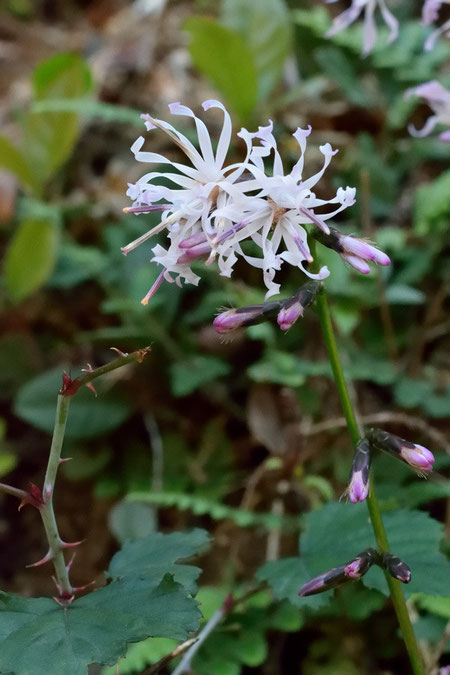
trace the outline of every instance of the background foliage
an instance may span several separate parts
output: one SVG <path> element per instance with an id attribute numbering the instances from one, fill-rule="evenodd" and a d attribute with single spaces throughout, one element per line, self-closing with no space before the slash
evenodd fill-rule
<path id="1" fill-rule="evenodd" d="M 262 302 L 264 293 L 257 273 L 238 265 L 233 280 L 220 278 L 214 269 L 199 265 L 200 287 L 163 285 L 146 309 L 139 302 L 158 275 L 145 245 L 124 258 L 119 249 L 157 221 L 157 216 L 122 216 L 127 182 L 134 182 L 144 171 L 134 161 L 128 147 L 143 130 L 141 111 L 167 118 L 167 103 L 178 100 L 198 110 L 200 102 L 215 95 L 232 108 L 235 125 L 252 129 L 272 118 L 283 154 L 295 162 L 291 133 L 298 126 L 312 125 L 307 164 L 312 174 L 319 160 L 318 146 L 326 141 L 341 149 L 321 187 L 325 198 L 340 184 L 358 187 L 358 203 L 336 222 L 340 230 L 372 238 L 392 259 L 393 265 L 361 278 L 332 252 L 320 251 L 331 272 L 328 288 L 345 364 L 361 419 L 428 446 L 437 456 L 435 477 L 425 483 L 388 457 L 377 457 L 374 469 L 392 546 L 412 567 L 411 595 L 417 632 L 431 663 L 440 642 L 441 664 L 448 663 L 450 645 L 441 640 L 450 612 L 448 577 L 449 485 L 448 411 L 450 407 L 448 292 L 448 221 L 450 210 L 448 148 L 436 138 L 412 139 L 406 129 L 410 121 L 420 127 L 430 112 L 415 99 L 404 100 L 405 89 L 434 78 L 449 86 L 449 43 L 441 40 L 431 53 L 422 52 L 427 30 L 418 24 L 418 8 L 407 2 L 395 3 L 401 29 L 399 40 L 388 47 L 383 29 L 371 55 L 361 60 L 361 26 L 356 24 L 331 40 L 324 39 L 331 15 L 320 3 L 276 0 L 161 2 L 144 11 L 144 2 L 53 3 L 10 0 L 3 11 L 10 49 L 0 79 L 4 128 L 0 137 L 1 241 L 4 252 L 1 305 L 3 330 L 0 339 L 0 479 L 22 486 L 42 480 L 61 372 L 109 361 L 111 345 L 128 352 L 152 343 L 152 354 L 142 366 L 119 371 L 99 382 L 97 398 L 82 390 L 72 404 L 65 446 L 67 458 L 57 483 L 56 512 L 65 539 L 86 539 L 73 565 L 73 579 L 81 585 L 95 579 L 100 590 L 77 599 L 69 613 L 74 639 L 81 641 L 69 672 L 84 673 L 88 663 L 113 664 L 132 642 L 119 673 L 140 673 L 197 629 L 200 613 L 192 596 L 199 568 L 173 563 L 201 551 L 200 608 L 205 621 L 221 606 L 228 592 L 245 593 L 256 577 L 270 586 L 236 607 L 196 655 L 193 667 L 197 674 L 342 673 L 405 672 L 404 655 L 379 569 L 333 594 L 299 599 L 296 592 L 307 578 L 348 559 L 372 542 L 364 508 L 338 503 L 348 477 L 351 453 L 314 311 L 285 335 L 270 323 L 250 328 L 231 342 L 221 342 L 210 324 L 218 308 Z M 34 643 L 45 673 L 69 657 L 48 569 L 23 567 L 45 553 L 37 517 L 31 508 L 18 515 L 10 499 L 2 496 L 0 586 L 3 636 L 0 670 L 28 673 L 29 650 L 18 660 L 18 645 Z M 84 643 L 83 627 L 107 594 L 109 604 L 95 633 Z M 285 296 L 295 291 L 303 279 L 287 268 L 280 275 Z M 160 535 L 160 532 L 207 530 L 213 542 L 207 553 L 205 533 Z M 42 617 L 54 624 L 51 651 Z M 166 152 L 165 140 L 155 135 L 155 151 Z M 119 612 L 128 616 L 129 632 L 123 633 Z M 105 568 L 112 583 L 103 587 Z M 143 640 L 155 624 L 154 638 Z"/>

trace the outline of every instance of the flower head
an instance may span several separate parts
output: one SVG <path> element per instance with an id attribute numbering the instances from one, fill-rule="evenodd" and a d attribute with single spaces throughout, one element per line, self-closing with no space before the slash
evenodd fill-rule
<path id="1" fill-rule="evenodd" d="M 293 135 L 299 145 L 300 157 L 290 172 L 286 173 L 272 132 L 273 126 L 271 121 L 267 127 L 261 127 L 253 134 L 244 129 L 237 135 L 243 138 L 248 146 L 256 141 L 260 142 L 260 146 L 252 146 L 246 171 L 253 178 L 249 182 L 252 188 L 258 190 L 257 197 L 242 193 L 237 194 L 243 183 L 233 185 L 229 190 L 230 200 L 224 208 L 217 210 L 215 216 L 223 218 L 226 224 L 213 242 L 213 247 L 219 248 L 226 242 L 233 247 L 236 256 L 242 256 L 250 265 L 262 269 L 264 281 L 268 290 L 266 298 L 279 292 L 279 284 L 274 282 L 275 274 L 285 262 L 300 269 L 310 278 L 322 280 L 330 274 L 325 266 L 316 274 L 309 271 L 304 265 L 313 261 L 308 245 L 305 225 L 310 224 L 328 233 L 330 227 L 324 222 L 355 202 L 355 188 L 338 188 L 335 197 L 329 200 L 318 199 L 313 189 L 323 175 L 336 151 L 327 143 L 319 147 L 324 159 L 322 168 L 314 175 L 304 180 L 302 176 L 307 139 L 312 129 L 298 129 Z M 249 255 L 240 245 L 245 240 L 251 240 L 261 250 L 261 256 Z M 314 210 L 326 204 L 337 205 L 331 212 L 319 214 Z M 272 157 L 271 171 L 267 171 L 265 162 Z"/>
<path id="2" fill-rule="evenodd" d="M 446 4 L 450 4 L 450 0 L 425 0 L 422 9 L 422 23 L 427 26 L 437 21 L 441 5 Z M 424 48 L 427 52 L 432 49 L 437 39 L 441 35 L 445 35 L 450 38 L 450 19 L 441 24 L 443 25 L 432 32 L 425 42 Z"/>
<path id="3" fill-rule="evenodd" d="M 372 429 L 368 432 L 367 436 L 372 446 L 390 453 L 402 460 L 414 469 L 420 474 L 424 472 L 429 472 L 433 470 L 434 457 L 431 451 L 420 445 L 412 443 L 395 435 L 379 429 Z"/>
<path id="4" fill-rule="evenodd" d="M 407 126 L 410 134 L 416 137 L 423 137 L 429 135 L 433 130 L 437 124 L 443 124 L 450 127 L 450 90 L 446 90 L 441 84 L 436 81 L 431 81 L 410 89 L 406 91 L 405 97 L 415 96 L 419 97 L 429 105 L 435 114 L 430 116 L 421 130 L 418 130 L 412 125 Z M 441 132 L 438 136 L 441 140 L 450 142 L 450 128 L 445 131 Z"/>
<path id="5" fill-rule="evenodd" d="M 358 579 L 362 577 L 374 563 L 377 563 L 378 555 L 374 548 L 369 548 L 359 554 L 348 563 L 336 567 L 315 577 L 304 584 L 298 593 L 298 595 L 303 597 L 317 594 L 328 590 L 354 579 Z"/>
<path id="6" fill-rule="evenodd" d="M 369 491 L 369 474 L 371 459 L 371 448 L 368 440 L 365 438 L 358 442 L 354 455 L 351 469 L 347 491 L 349 498 L 352 503 L 361 502 L 365 500 Z"/>
<path id="7" fill-rule="evenodd" d="M 143 235 L 123 248 L 122 252 L 126 254 L 161 231 L 168 230 L 169 248 L 158 245 L 153 248 L 153 260 L 164 267 L 163 278 L 170 282 L 184 280 L 197 285 L 199 278 L 190 268 L 192 260 L 208 254 L 207 245 L 209 238 L 215 234 L 213 212 L 219 205 L 224 205 L 228 197 L 222 188 L 223 184 L 231 185 L 244 173 L 246 160 L 226 167 L 225 162 L 230 143 L 232 126 L 229 114 L 220 102 L 211 100 L 203 103 L 203 109 L 218 108 L 223 111 L 224 121 L 215 153 L 206 125 L 189 108 L 178 103 L 170 104 L 169 109 L 173 115 L 187 116 L 195 121 L 198 139 L 199 150 L 180 132 L 167 122 L 143 114 L 147 130 L 160 129 L 184 152 L 190 164 L 175 162 L 158 153 L 141 151 L 145 139 L 140 136 L 131 148 L 137 161 L 153 164 L 170 164 L 176 171 L 153 171 L 145 175 L 135 184 L 130 184 L 127 194 L 133 201 L 133 205 L 124 211 L 139 214 L 161 211 L 161 222 Z M 182 247 L 183 241 L 202 236 L 202 249 L 193 251 Z M 171 188 L 162 183 L 169 181 Z M 247 157 L 250 150 L 248 146 Z"/>
<path id="8" fill-rule="evenodd" d="M 390 265 L 390 260 L 387 255 L 372 244 L 363 239 L 359 239 L 351 235 L 344 235 L 334 228 L 330 228 L 329 234 L 319 231 L 314 232 L 314 237 L 321 243 L 331 249 L 335 250 L 341 255 L 342 259 L 358 271 L 364 274 L 370 273 L 370 268 L 366 261 L 374 262 L 382 266 Z"/>
<path id="9" fill-rule="evenodd" d="M 374 13 L 377 6 L 379 7 L 384 21 L 390 30 L 388 42 L 389 44 L 396 40 L 398 33 L 398 21 L 386 6 L 385 0 L 352 0 L 350 7 L 335 18 L 331 27 L 326 34 L 326 37 L 331 37 L 343 30 L 355 21 L 364 10 L 363 37 L 363 48 L 362 52 L 363 56 L 368 55 L 374 46 L 376 39 L 376 26 L 374 18 Z M 328 3 L 335 2 L 338 0 L 327 0 Z"/>

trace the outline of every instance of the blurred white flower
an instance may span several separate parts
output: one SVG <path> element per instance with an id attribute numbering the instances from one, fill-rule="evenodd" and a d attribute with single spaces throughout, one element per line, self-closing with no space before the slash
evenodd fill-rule
<path id="1" fill-rule="evenodd" d="M 375 44 L 377 32 L 374 16 L 375 10 L 378 5 L 384 21 L 390 30 L 388 45 L 397 39 L 398 33 L 398 21 L 390 11 L 387 6 L 385 0 L 352 0 L 350 7 L 335 18 L 331 27 L 326 34 L 326 37 L 331 37 L 343 30 L 359 18 L 359 17 L 364 10 L 363 37 L 363 47 L 362 54 L 365 56 L 369 54 Z M 327 3 L 337 2 L 339 0 L 326 0 Z"/>
<path id="2" fill-rule="evenodd" d="M 443 124 L 450 127 L 450 90 L 446 90 L 438 81 L 431 81 L 410 89 L 405 92 L 405 97 L 416 96 L 420 98 L 430 106 L 435 114 L 428 118 L 422 129 L 418 130 L 412 125 L 407 126 L 410 134 L 416 137 L 423 137 L 429 135 L 433 130 L 437 124 Z M 450 142 L 450 129 L 439 133 L 438 138 L 444 141 Z"/>
<path id="3" fill-rule="evenodd" d="M 422 11 L 422 23 L 427 26 L 438 20 L 439 12 L 442 5 L 446 4 L 450 4 L 450 0 L 424 0 Z M 424 48 L 427 52 L 432 49 L 437 39 L 440 35 L 444 35 L 450 38 L 450 19 L 445 22 L 431 34 L 425 42 Z"/>

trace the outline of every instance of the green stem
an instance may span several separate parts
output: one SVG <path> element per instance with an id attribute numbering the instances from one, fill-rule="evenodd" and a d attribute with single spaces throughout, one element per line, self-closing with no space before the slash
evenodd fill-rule
<path id="1" fill-rule="evenodd" d="M 57 471 L 59 466 L 66 425 L 71 397 L 60 394 L 58 396 L 54 430 L 44 482 L 43 493 L 44 505 L 39 509 L 49 545 L 49 551 L 48 555 L 54 566 L 60 594 L 69 597 L 73 594 L 73 589 L 70 583 L 68 567 L 66 565 L 63 550 L 63 543 L 59 534 L 53 506 L 53 495 Z"/>
<path id="2" fill-rule="evenodd" d="M 338 351 L 326 295 L 324 291 L 317 296 L 316 303 L 317 310 L 337 389 L 350 436 L 355 447 L 360 438 L 360 433 L 345 379 Z M 385 571 L 385 575 L 389 588 L 391 597 L 402 633 L 414 675 L 425 675 L 424 666 L 409 616 L 400 582 L 396 580 Z M 384 552 L 389 550 L 389 545 L 371 475 L 369 495 L 367 499 L 367 504 L 370 518 L 379 550 Z"/>

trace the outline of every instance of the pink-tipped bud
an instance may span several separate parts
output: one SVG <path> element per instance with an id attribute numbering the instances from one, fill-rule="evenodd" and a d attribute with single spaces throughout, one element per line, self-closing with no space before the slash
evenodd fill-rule
<path id="1" fill-rule="evenodd" d="M 435 459 L 431 451 L 420 445 L 412 443 L 395 435 L 380 429 L 371 429 L 367 435 L 372 446 L 390 453 L 402 460 L 414 469 L 419 473 L 432 471 Z"/>
<path id="2" fill-rule="evenodd" d="M 313 236 L 321 243 L 331 249 L 335 250 L 341 255 L 342 259 L 362 274 L 370 274 L 370 269 L 368 262 L 373 262 L 377 264 L 385 266 L 390 265 L 391 261 L 387 255 L 372 244 L 366 240 L 343 234 L 334 228 L 330 228 L 329 234 L 319 231 L 314 231 Z"/>
<path id="3" fill-rule="evenodd" d="M 369 548 L 361 553 L 345 566 L 345 575 L 351 579 L 360 579 L 377 560 L 377 553 L 375 549 Z"/>
<path id="4" fill-rule="evenodd" d="M 390 553 L 383 553 L 380 557 L 380 566 L 385 569 L 396 579 L 404 583 L 409 583 L 411 579 L 411 571 L 407 564 L 398 557 Z"/>
<path id="5" fill-rule="evenodd" d="M 349 498 L 352 503 L 361 502 L 365 500 L 368 495 L 369 489 L 369 474 L 371 459 L 370 445 L 368 439 L 362 439 L 358 444 L 354 455 L 349 480 L 349 485 L 347 490 Z"/>
<path id="6" fill-rule="evenodd" d="M 218 315 L 214 320 L 213 324 L 217 332 L 221 334 L 225 334 L 236 331 L 241 328 L 260 323 L 274 316 L 280 309 L 281 305 L 281 301 L 275 301 L 258 305 L 248 306 L 236 309 L 230 309 Z"/>
<path id="7" fill-rule="evenodd" d="M 304 310 L 313 303 L 321 287 L 320 282 L 312 281 L 301 287 L 299 291 L 287 300 L 282 302 L 282 308 L 278 314 L 277 321 L 282 330 L 288 330 L 304 314 Z"/>

